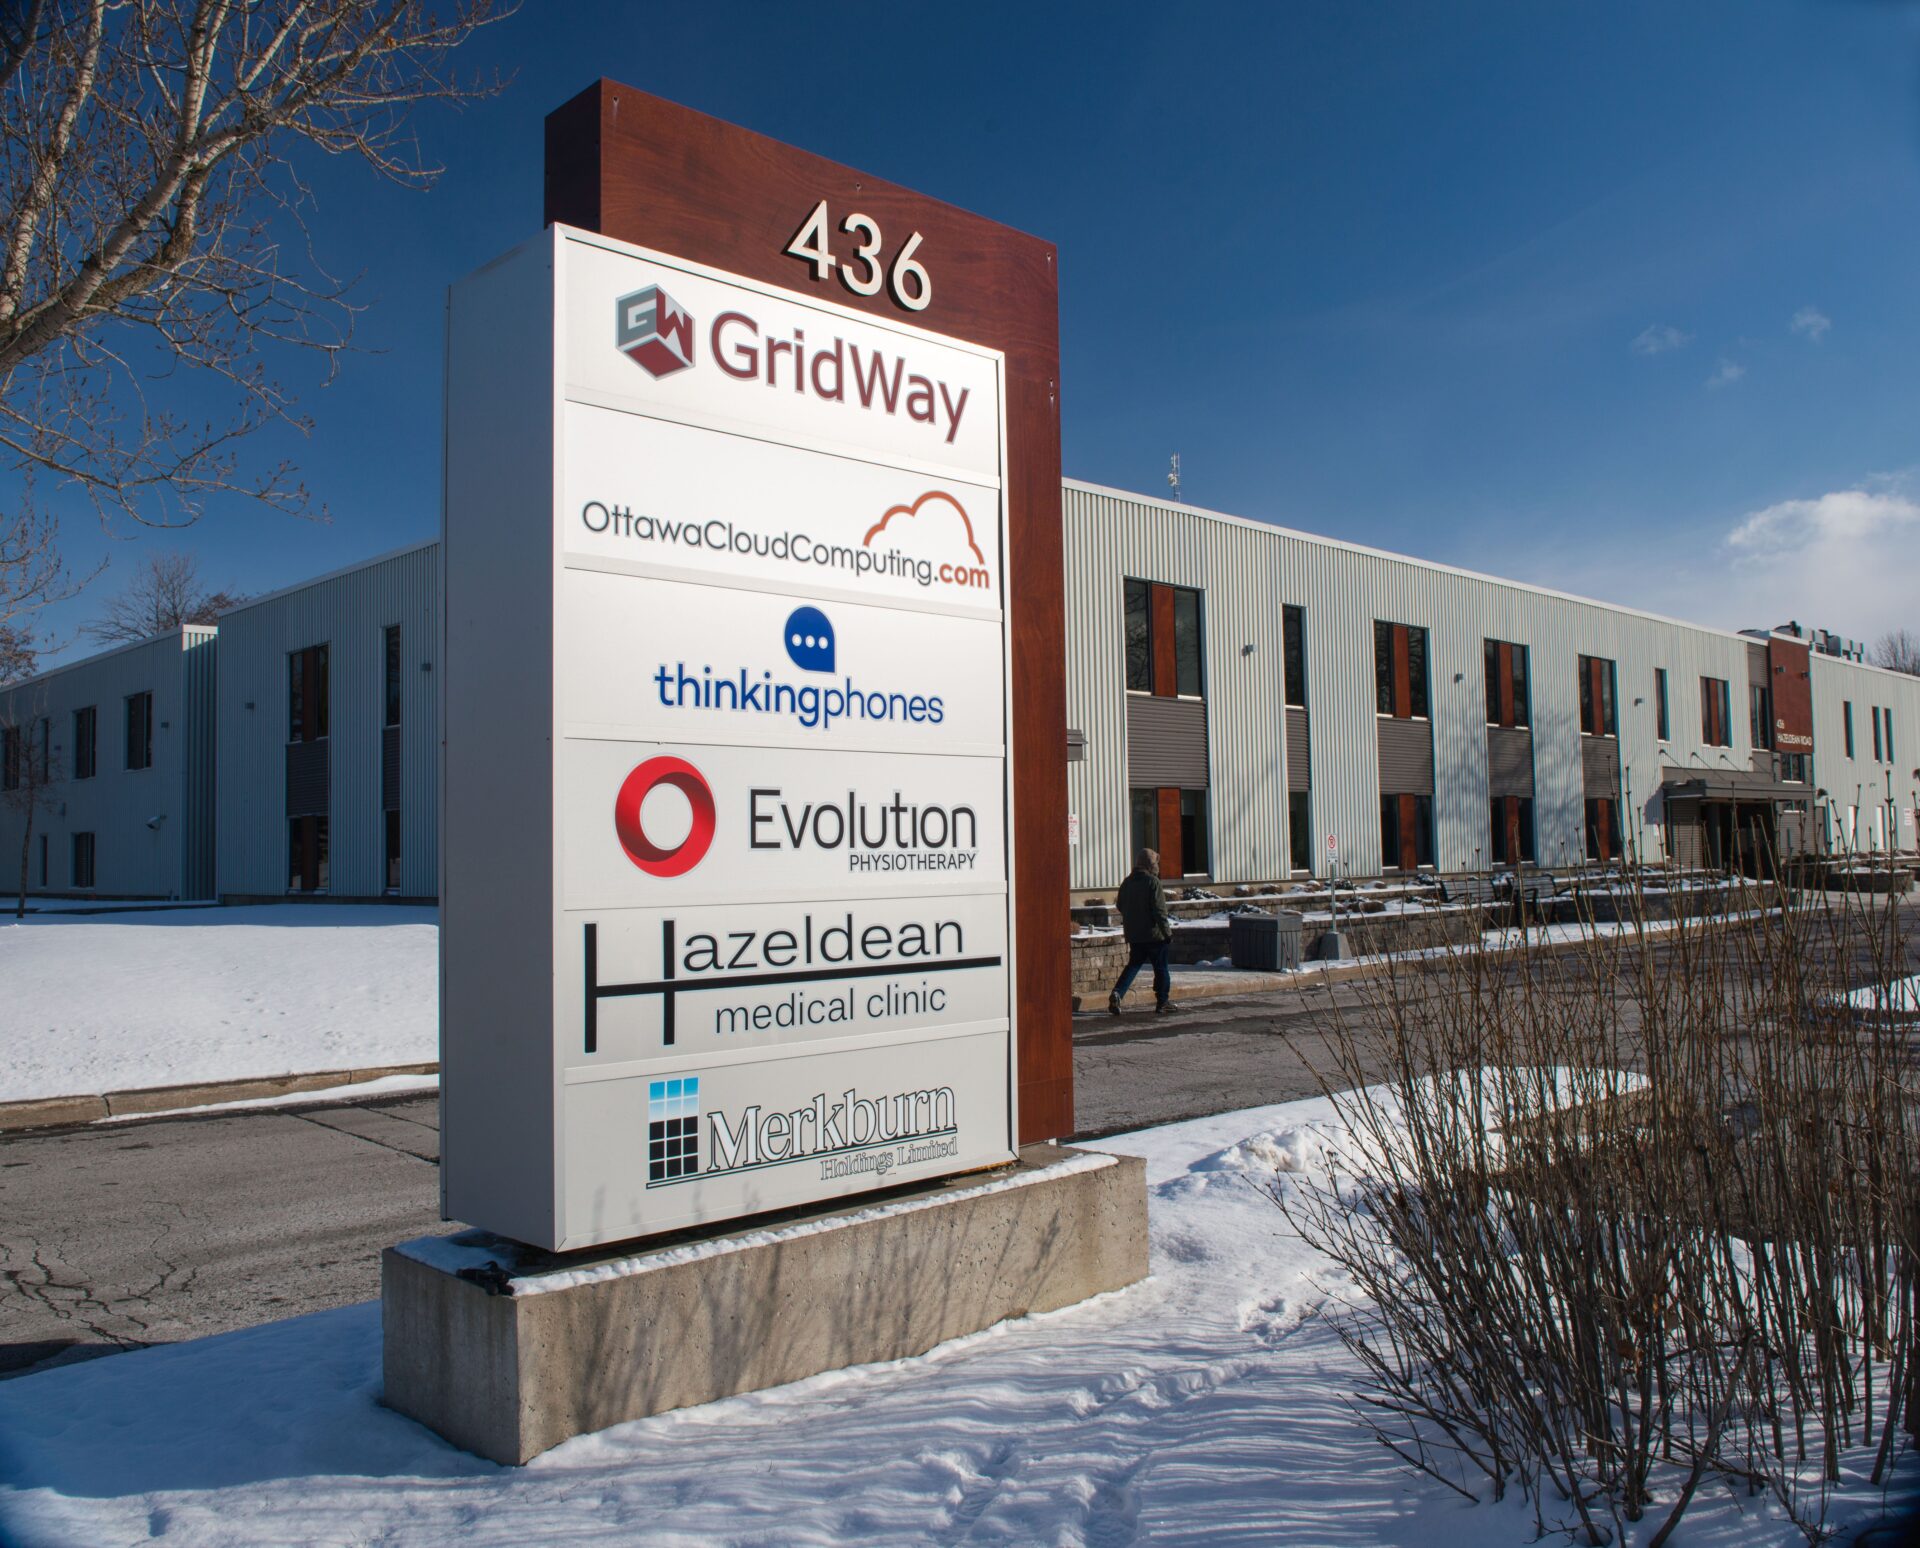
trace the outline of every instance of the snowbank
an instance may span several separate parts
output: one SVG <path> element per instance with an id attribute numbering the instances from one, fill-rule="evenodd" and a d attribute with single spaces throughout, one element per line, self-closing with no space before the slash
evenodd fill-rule
<path id="1" fill-rule="evenodd" d="M 1314 1100 L 1209 1118 L 1102 1142 L 1101 1149 L 1144 1156 L 1151 1195 L 1152 1280 L 1062 1312 L 1006 1323 L 915 1359 L 839 1372 L 574 1439 L 518 1471 L 478 1461 L 380 1406 L 378 1307 L 348 1308 L 211 1339 L 106 1358 L 0 1384 L 0 1539 L 28 1548 L 85 1543 L 504 1545 L 539 1543 L 754 1544 L 1257 1544 L 1514 1548 L 1537 1541 L 1531 1513 L 1517 1500 L 1476 1507 L 1401 1466 L 1368 1438 L 1352 1407 L 1360 1373 L 1318 1312 L 1349 1288 L 1331 1264 L 1298 1241 L 1263 1190 L 1338 1160 L 1350 1143 L 1327 1101 Z M 1768 1501 L 1719 1493 L 1698 1500 L 1678 1540 L 1696 1548 L 1798 1542 Z M 1836 1521 L 1858 1520 L 1876 1501 L 1852 1473 Z"/>
<path id="2" fill-rule="evenodd" d="M 426 1062 L 437 1058 L 437 923 L 434 909 L 372 905 L 286 904 L 107 916 L 35 915 L 0 925 L 0 983 L 5 985 L 5 1008 L 0 1020 L 0 1101 L 94 1093 L 213 1080 Z"/>

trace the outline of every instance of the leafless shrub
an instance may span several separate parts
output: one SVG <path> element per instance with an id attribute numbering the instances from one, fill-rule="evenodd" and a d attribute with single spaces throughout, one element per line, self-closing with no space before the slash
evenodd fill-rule
<path id="1" fill-rule="evenodd" d="M 1709 1481 L 1773 1495 L 1813 1541 L 1848 1451 L 1879 1481 L 1920 1418 L 1915 1341 L 1917 1217 L 1916 1106 L 1904 1042 L 1854 1024 L 1845 991 L 1911 972 L 1896 899 L 1770 892 L 1767 909 L 1654 924 L 1654 893 L 1642 871 L 1611 894 L 1624 924 L 1585 923 L 1572 950 L 1527 945 L 1506 959 L 1460 950 L 1377 979 L 1363 1025 L 1323 1028 L 1335 1053 L 1321 1080 L 1366 1157 L 1353 1177 L 1274 1190 L 1297 1229 L 1348 1271 L 1359 1293 L 1342 1317 L 1343 1336 L 1368 1373 L 1362 1400 L 1376 1436 L 1406 1460 L 1476 1498 L 1519 1486 L 1547 1521 L 1572 1515 L 1577 1538 L 1602 1544 L 1651 1515 L 1660 1545 Z"/>

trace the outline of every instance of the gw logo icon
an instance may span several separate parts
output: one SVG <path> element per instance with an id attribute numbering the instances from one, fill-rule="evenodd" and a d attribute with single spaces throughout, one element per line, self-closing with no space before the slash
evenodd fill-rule
<path id="1" fill-rule="evenodd" d="M 617 303 L 616 346 L 657 379 L 693 365 L 693 318 L 657 285 L 620 297 Z"/>
<path id="2" fill-rule="evenodd" d="M 817 608 L 806 606 L 793 610 L 785 625 L 784 638 L 786 652 L 795 666 L 809 672 L 832 672 L 835 668 L 835 643 L 833 629 L 825 615 Z"/>

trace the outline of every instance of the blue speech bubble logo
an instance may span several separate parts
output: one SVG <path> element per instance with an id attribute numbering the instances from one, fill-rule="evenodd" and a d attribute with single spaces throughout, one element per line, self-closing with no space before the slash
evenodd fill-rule
<path id="1" fill-rule="evenodd" d="M 786 653 L 795 665 L 803 670 L 817 672 L 832 672 L 835 668 L 835 645 L 833 629 L 825 615 L 818 609 L 809 606 L 795 609 L 786 622 L 784 634 Z"/>

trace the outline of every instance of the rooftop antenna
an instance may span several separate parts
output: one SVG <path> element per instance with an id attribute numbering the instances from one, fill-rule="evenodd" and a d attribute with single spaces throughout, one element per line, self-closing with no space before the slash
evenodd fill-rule
<path id="1" fill-rule="evenodd" d="M 1177 452 L 1171 455 L 1170 464 L 1170 471 L 1166 477 L 1172 492 L 1172 498 L 1177 504 L 1181 499 L 1181 461 L 1180 456 Z"/>

